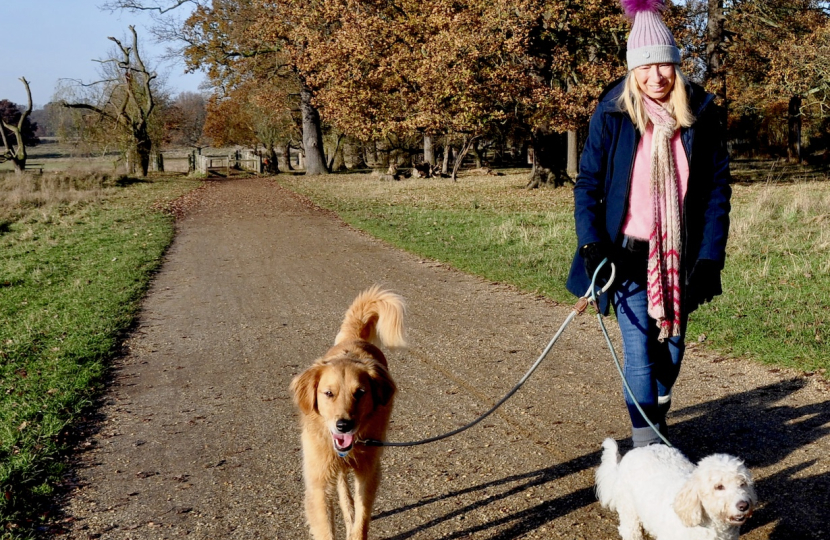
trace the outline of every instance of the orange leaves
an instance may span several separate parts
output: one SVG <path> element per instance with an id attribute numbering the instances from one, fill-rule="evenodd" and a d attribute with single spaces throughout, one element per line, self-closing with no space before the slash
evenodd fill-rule
<path id="1" fill-rule="evenodd" d="M 427 3 L 404 0 L 393 5 L 380 2 L 350 0 L 350 13 L 360 13 L 360 17 L 345 16 L 316 43 L 310 44 L 301 67 L 312 74 L 310 79 L 318 90 L 316 96 L 325 117 L 347 132 L 359 131 L 377 136 L 393 131 L 427 128 L 431 131 L 444 131 L 452 129 L 471 129 L 501 114 L 494 99 L 503 99 L 510 94 L 504 91 L 520 74 L 519 65 L 512 59 L 523 53 L 530 20 L 522 19 L 520 7 L 506 9 L 510 4 L 504 1 L 459 3 L 442 0 Z M 355 81 L 366 90 L 348 99 L 346 94 L 354 91 Z"/>
<path id="2" fill-rule="evenodd" d="M 342 132 L 362 138 L 379 138 L 389 133 L 479 131 L 496 122 L 513 121 L 529 127 L 567 127 L 584 118 L 601 85 L 610 81 L 620 63 L 613 33 L 622 31 L 618 5 L 604 0 L 398 0 L 213 0 L 210 8 L 200 7 L 188 21 L 193 45 L 188 48 L 189 67 L 204 66 L 218 86 L 235 88 L 244 85 L 268 89 L 274 80 L 290 73 L 314 91 L 314 101 L 324 119 Z M 269 99 L 274 106 L 287 106 L 284 100 Z"/>

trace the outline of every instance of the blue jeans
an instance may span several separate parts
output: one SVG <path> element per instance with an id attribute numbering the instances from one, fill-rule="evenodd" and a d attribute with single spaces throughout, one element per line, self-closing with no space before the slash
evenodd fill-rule
<path id="1" fill-rule="evenodd" d="M 636 280 L 625 279 L 615 290 L 612 300 L 622 336 L 624 356 L 624 373 L 635 398 L 651 421 L 656 424 L 665 422 L 664 416 L 669 406 L 658 407 L 658 396 L 663 397 L 663 402 L 670 398 L 672 388 L 678 376 L 685 348 L 684 339 L 686 328 L 687 317 L 682 316 L 680 336 L 667 339 L 662 343 L 658 341 L 659 330 L 655 320 L 648 316 L 646 284 Z M 623 390 L 633 428 L 646 428 L 648 424 L 631 400 L 627 391 Z"/>

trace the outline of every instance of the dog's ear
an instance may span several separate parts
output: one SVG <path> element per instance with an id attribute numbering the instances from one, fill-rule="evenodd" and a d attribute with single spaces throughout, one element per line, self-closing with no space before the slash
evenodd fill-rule
<path id="1" fill-rule="evenodd" d="M 378 405 L 387 405 L 395 394 L 396 390 L 396 386 L 384 365 L 377 364 L 373 369 L 369 370 L 369 374 L 371 379 L 371 385 L 373 401 Z"/>
<path id="2" fill-rule="evenodd" d="M 704 510 L 699 494 L 700 488 L 698 475 L 693 474 L 687 481 L 676 496 L 673 505 L 675 511 L 683 524 L 688 527 L 694 527 L 702 524 Z"/>
<path id="3" fill-rule="evenodd" d="M 291 383 L 290 388 L 294 395 L 294 402 L 303 414 L 309 414 L 316 410 L 316 400 L 317 388 L 322 372 L 322 366 L 318 365 L 314 365 L 309 368 L 294 378 Z"/>

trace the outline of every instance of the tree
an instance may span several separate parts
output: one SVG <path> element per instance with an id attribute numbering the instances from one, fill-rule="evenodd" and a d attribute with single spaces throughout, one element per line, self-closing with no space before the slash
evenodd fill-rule
<path id="1" fill-rule="evenodd" d="M 724 113 L 728 110 L 727 93 L 727 79 L 724 67 L 724 49 L 727 37 L 725 27 L 724 0 L 708 0 L 708 18 L 706 35 L 707 43 L 705 51 L 706 57 L 707 80 L 710 82 L 710 86 L 723 106 Z M 726 125 L 726 118 L 723 118 L 723 125 Z"/>
<path id="2" fill-rule="evenodd" d="M 205 135 L 211 139 L 214 145 L 225 145 L 236 144 L 252 146 L 263 145 L 268 163 L 268 172 L 275 173 L 279 172 L 279 159 L 278 154 L 282 154 L 282 165 L 286 168 L 290 168 L 286 152 L 297 135 L 297 122 L 293 115 L 281 109 L 270 106 L 272 98 L 282 102 L 277 88 L 262 95 L 262 88 L 254 84 L 248 85 L 242 84 L 222 99 L 215 94 L 209 101 L 205 126 Z"/>
<path id="3" fill-rule="evenodd" d="M 724 50 L 732 126 L 743 126 L 740 133 L 732 135 L 750 140 L 752 148 L 763 149 L 771 144 L 783 131 L 783 147 L 788 146 L 794 150 L 800 147 L 800 142 L 791 139 L 799 134 L 804 108 L 797 101 L 807 97 L 800 92 L 809 92 L 811 87 L 820 87 L 806 81 L 818 82 L 810 62 L 814 60 L 821 64 L 821 28 L 828 23 L 824 2 L 816 0 L 741 0 L 731 2 L 726 13 L 725 28 L 730 40 Z M 791 152 L 791 159 L 798 160 L 797 152 Z M 786 142 L 788 131 L 791 140 Z"/>
<path id="4" fill-rule="evenodd" d="M 181 40 L 186 43 L 184 52 L 190 69 L 204 69 L 223 100 L 233 89 L 242 84 L 259 86 L 264 89 L 280 86 L 295 86 L 301 114 L 303 146 L 306 174 L 324 174 L 328 172 L 325 159 L 320 113 L 313 101 L 313 90 L 308 84 L 305 76 L 297 67 L 290 45 L 298 38 L 289 22 L 295 14 L 306 10 L 314 12 L 317 4 L 303 5 L 287 0 L 268 2 L 257 0 L 216 0 L 209 6 L 199 4 L 185 23 L 181 33 Z M 286 93 L 278 93 L 284 99 L 277 106 L 282 113 L 290 113 L 296 105 L 295 95 Z"/>
<path id="5" fill-rule="evenodd" d="M 802 120 L 809 112 L 823 125 L 830 116 L 830 47 L 830 20 L 826 16 L 805 36 L 790 36 L 776 47 L 770 56 L 770 75 L 768 80 L 767 95 L 771 97 L 789 96 L 788 109 L 788 139 L 787 143 L 788 157 L 791 161 L 802 161 Z M 828 135 L 823 133 L 825 139 Z"/>
<path id="6" fill-rule="evenodd" d="M 35 120 L 35 114 L 39 111 L 35 109 L 22 121 L 21 133 L 27 146 L 36 146 L 40 141 L 37 133 L 41 126 Z M 21 119 L 23 113 L 27 108 L 5 99 L 0 101 L 0 119 L 5 122 L 12 125 L 18 125 Z M 5 128 L 7 137 L 13 135 L 13 132 Z"/>
<path id="7" fill-rule="evenodd" d="M 154 145 L 151 130 L 151 123 L 156 104 L 156 89 L 154 85 L 157 74 L 149 69 L 140 55 L 138 37 L 134 26 L 128 26 L 132 36 L 132 45 L 127 45 L 113 37 L 109 37 L 117 46 L 116 54 L 120 54 L 120 58 L 115 57 L 100 61 L 105 79 L 84 86 L 98 88 L 98 93 L 86 101 L 76 102 L 63 101 L 62 105 L 68 108 L 85 110 L 94 114 L 100 120 L 111 124 L 121 132 L 126 143 L 125 151 L 130 172 L 138 165 L 138 172 L 145 177 L 149 169 L 150 155 Z"/>
<path id="8" fill-rule="evenodd" d="M 170 144 L 200 149 L 208 145 L 203 133 L 207 112 L 207 102 L 202 94 L 191 92 L 182 92 L 170 103 L 166 116 L 167 124 L 166 128 L 169 134 Z"/>
<path id="9" fill-rule="evenodd" d="M 599 0 L 578 0 L 554 1 L 541 1 L 538 18 L 534 27 L 525 60 L 529 70 L 528 86 L 524 93 L 527 97 L 521 102 L 520 119 L 526 130 L 530 133 L 533 150 L 533 168 L 528 187 L 536 187 L 545 183 L 561 185 L 569 179 L 567 172 L 567 132 L 571 131 L 571 149 L 575 135 L 586 125 L 598 97 L 606 85 L 624 73 L 625 39 L 629 26 L 624 19 L 618 3 Z"/>
<path id="10" fill-rule="evenodd" d="M 0 161 L 11 161 L 17 174 L 24 172 L 27 159 L 26 145 L 36 139 L 33 132 L 36 127 L 27 122 L 33 107 L 30 86 L 24 76 L 19 79 L 23 84 L 27 94 L 27 107 L 21 111 L 17 106 L 8 107 L 11 103 L 6 100 L 0 101 L 0 135 L 3 145 L 3 152 L 0 156 Z M 12 135 L 15 137 L 16 147 L 11 144 L 10 140 Z"/>
<path id="11" fill-rule="evenodd" d="M 48 102 L 39 109 L 34 109 L 29 117 L 35 127 L 34 133 L 39 137 L 53 137 L 57 136 L 58 126 L 58 122 L 60 115 L 61 106 L 52 102 Z"/>
<path id="12" fill-rule="evenodd" d="M 460 142 L 461 150 L 456 159 L 457 166 L 472 143 L 495 131 L 498 123 L 510 122 L 516 99 L 527 86 L 527 65 L 522 63 L 528 33 L 536 17 L 536 3 L 531 1 L 518 2 L 470 0 L 463 2 L 444 0 L 426 3 L 415 0 L 405 0 L 393 3 L 362 0 L 325 0 L 317 12 L 299 16 L 291 21 L 302 45 L 292 51 L 300 70 L 307 78 L 325 120 L 342 132 L 364 141 L 405 138 L 419 133 L 424 143 L 425 161 L 435 162 L 430 150 L 433 138 L 442 137 Z M 318 11 L 329 17 L 325 26 L 319 24 Z"/>

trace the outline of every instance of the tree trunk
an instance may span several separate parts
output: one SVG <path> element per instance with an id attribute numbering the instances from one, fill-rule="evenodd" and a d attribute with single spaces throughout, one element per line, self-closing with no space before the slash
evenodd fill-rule
<path id="1" fill-rule="evenodd" d="M 311 102 L 312 94 L 308 88 L 304 87 L 300 91 L 301 99 L 301 104 L 303 135 L 303 142 L 305 154 L 305 169 L 307 175 L 320 175 L 328 173 L 324 153 L 323 140 L 320 117 L 318 112 Z"/>
<path id="2" fill-rule="evenodd" d="M 801 142 L 802 120 L 801 110 L 802 100 L 801 96 L 792 96 L 789 101 L 788 110 L 788 161 L 801 163 L 802 159 L 801 150 Z"/>
<path id="3" fill-rule="evenodd" d="M 567 162 L 566 173 L 570 178 L 575 179 L 578 173 L 578 135 L 575 130 L 567 131 Z"/>
<path id="4" fill-rule="evenodd" d="M 345 169 L 345 158 L 344 158 L 342 145 L 345 135 L 341 133 L 337 138 L 336 145 L 328 164 L 329 171 L 333 172 Z"/>
<path id="5" fill-rule="evenodd" d="M 378 166 L 378 161 L 377 142 L 373 140 L 369 144 L 365 146 L 366 157 L 364 159 L 370 167 L 375 168 Z"/>
<path id="6" fill-rule="evenodd" d="M 473 144 L 469 149 L 469 151 L 473 156 L 475 164 L 475 168 L 479 169 L 483 167 L 483 163 L 481 155 L 479 150 L 477 144 Z"/>
<path id="7" fill-rule="evenodd" d="M 350 169 L 366 169 L 367 165 L 364 159 L 363 145 L 355 140 L 350 138 L 344 144 L 343 152 L 346 163 L 346 167 Z"/>
<path id="8" fill-rule="evenodd" d="M 712 83 L 717 102 L 722 106 L 722 125 L 726 126 L 728 108 L 726 75 L 723 68 L 723 44 L 725 40 L 724 24 L 726 18 L 724 14 L 724 0 L 708 0 L 707 43 L 704 56 L 707 64 L 706 79 Z"/>
<path id="9" fill-rule="evenodd" d="M 424 135 L 424 162 L 432 166 L 436 164 L 434 151 L 432 137 L 428 135 Z"/>
<path id="10" fill-rule="evenodd" d="M 290 156 L 290 145 L 277 145 L 276 150 L 277 167 L 289 171 L 293 169 L 291 165 Z"/>
<path id="11" fill-rule="evenodd" d="M 454 183 L 457 179 L 457 174 L 460 167 L 463 162 L 464 158 L 469 151 L 475 146 L 475 142 L 478 136 L 469 137 L 465 135 L 463 140 L 462 147 L 460 151 L 457 155 L 455 160 L 451 178 Z"/>
<path id="12" fill-rule="evenodd" d="M 264 163 L 264 169 L 267 174 L 275 175 L 280 173 L 279 158 L 277 150 L 272 144 L 265 148 L 266 156 Z"/>
<path id="13" fill-rule="evenodd" d="M 573 180 L 567 175 L 567 137 L 557 133 L 537 133 L 533 135 L 532 145 L 533 164 L 527 188 L 537 188 L 545 184 L 551 184 L 555 187 L 560 187 Z"/>
<path id="14" fill-rule="evenodd" d="M 135 147 L 136 157 L 138 161 L 139 172 L 142 177 L 146 177 L 149 169 L 150 160 L 152 148 L 152 142 L 145 128 L 138 128 L 135 137 L 136 143 Z"/>
<path id="15" fill-rule="evenodd" d="M 0 118 L 0 133 L 4 147 L 3 156 L 7 159 L 12 161 L 16 174 L 21 174 L 25 171 L 25 167 L 27 160 L 27 154 L 26 147 L 23 135 L 23 126 L 26 119 L 32 111 L 33 107 L 31 93 L 29 83 L 23 76 L 19 80 L 23 83 L 27 96 L 27 107 L 23 110 L 16 126 L 8 124 Z M 3 128 L 10 130 L 15 137 L 17 142 L 17 147 L 13 150 L 7 139 Z"/>
<path id="16" fill-rule="evenodd" d="M 447 141 L 444 146 L 444 153 L 442 163 L 441 171 L 442 175 L 448 175 L 448 169 L 450 156 L 452 152 L 452 146 Z"/>

